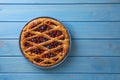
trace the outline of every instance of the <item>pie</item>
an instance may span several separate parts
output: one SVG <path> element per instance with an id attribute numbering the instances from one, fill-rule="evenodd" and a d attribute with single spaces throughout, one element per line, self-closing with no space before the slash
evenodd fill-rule
<path id="1" fill-rule="evenodd" d="M 49 67 L 57 64 L 63 60 L 66 56 L 69 50 L 70 46 L 70 37 L 67 30 L 66 29 L 60 22 L 55 19 L 47 17 L 38 17 L 40 18 L 36 18 L 27 23 L 23 29 L 22 29 L 20 37 L 20 48 L 23 54 L 29 61 L 38 66 L 45 67 Z"/>

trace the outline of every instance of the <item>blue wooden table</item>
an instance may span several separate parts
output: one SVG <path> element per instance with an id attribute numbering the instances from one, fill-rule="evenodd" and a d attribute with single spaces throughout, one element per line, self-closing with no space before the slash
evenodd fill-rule
<path id="1" fill-rule="evenodd" d="M 120 80 L 120 0 L 22 0 L 4 0 L 0 1 L 0 80 Z M 20 32 L 25 24 L 30 20 L 40 16 L 47 16 L 55 18 L 61 21 L 69 30 L 71 34 L 72 38 L 72 49 L 69 56 L 65 61 L 64 63 L 57 67 L 52 69 L 44 70 L 37 68 L 26 61 L 22 55 L 19 48 L 19 38 Z"/>

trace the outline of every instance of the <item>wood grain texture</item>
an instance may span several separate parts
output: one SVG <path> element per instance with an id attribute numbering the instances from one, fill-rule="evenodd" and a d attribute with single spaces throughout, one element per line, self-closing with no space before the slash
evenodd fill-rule
<path id="1" fill-rule="evenodd" d="M 23 1 L 17 0 L 2 0 L 4 1 L 0 1 L 0 3 L 120 3 L 120 0 L 68 0 L 70 1 L 66 0 L 21 0 Z"/>
<path id="2" fill-rule="evenodd" d="M 77 56 L 75 57 L 80 56 L 92 56 L 97 57 L 95 56 L 99 57 L 102 56 L 106 57 L 109 56 L 113 57 L 111 56 L 116 56 L 116 57 L 120 56 L 120 40 L 73 40 L 72 42 L 72 46 L 71 51 L 69 55 L 70 56 Z M 0 40 L 0 54 L 1 58 L 3 56 L 12 56 L 10 57 L 15 56 L 22 56 L 22 54 L 19 48 L 19 41 L 17 40 Z"/>
<path id="3" fill-rule="evenodd" d="M 45 74 L 49 73 L 53 74 L 51 73 L 75 73 L 73 72 L 78 73 L 120 73 L 120 64 L 118 64 L 120 60 L 120 57 L 68 57 L 65 62 L 60 65 L 57 67 L 56 68 L 43 70 L 36 67 L 27 62 L 23 57 L 0 57 L 0 70 L 1 74 L 3 72 L 23 72 L 21 73 L 25 72 L 30 73 L 28 72 L 32 73 L 31 72 L 41 73 Z"/>
<path id="4" fill-rule="evenodd" d="M 57 80 L 64 80 L 68 79 L 69 80 L 74 80 L 72 79 L 77 80 L 97 80 L 95 79 L 100 80 L 120 80 L 120 74 L 42 74 L 36 73 L 37 74 L 32 73 L 34 74 L 27 73 L 29 74 L 22 73 L 24 74 L 19 73 L 15 74 L 17 73 L 11 74 L 7 73 L 9 74 L 0 74 L 0 80 L 42 80 L 40 79 L 45 80 L 54 80 L 56 76 Z"/>
<path id="5" fill-rule="evenodd" d="M 120 63 L 119 65 L 120 57 L 120 4 L 120 0 L 1 0 L 0 3 L 0 80 L 53 80 L 57 78 L 57 80 L 120 80 Z M 72 38 L 72 49 L 70 53 L 68 58 L 62 64 L 55 68 L 46 70 L 43 70 L 36 67 L 27 62 L 20 51 L 18 42 L 20 32 L 25 24 L 30 20 L 40 16 L 47 16 L 55 18 L 63 22 L 63 23 L 69 30 L 71 34 Z"/>
<path id="6" fill-rule="evenodd" d="M 62 22 L 68 29 L 70 31 L 72 38 L 120 38 L 120 22 Z M 0 29 L 0 38 L 19 38 L 20 32 L 24 26 L 27 22 L 0 22 L 0 27 L 3 27 L 1 28 Z"/>
<path id="7" fill-rule="evenodd" d="M 33 18 L 41 16 L 48 16 L 58 19 L 62 21 L 120 21 L 120 18 L 117 16 L 120 16 L 120 10 L 119 12 L 120 7 L 119 4 L 108 4 L 104 5 L 106 4 L 100 5 L 102 4 L 89 4 L 91 5 L 85 4 L 81 4 L 83 5 L 0 5 L 0 21 L 27 21 Z"/>

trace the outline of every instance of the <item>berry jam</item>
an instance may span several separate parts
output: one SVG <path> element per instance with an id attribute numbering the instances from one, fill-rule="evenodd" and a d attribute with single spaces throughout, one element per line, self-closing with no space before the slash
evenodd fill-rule
<path id="1" fill-rule="evenodd" d="M 56 30 L 49 32 L 48 35 L 54 38 L 59 36 L 62 35 L 62 31 Z"/>
<path id="2" fill-rule="evenodd" d="M 25 36 L 25 38 L 33 36 L 35 34 L 32 34 L 28 32 Z"/>
<path id="3" fill-rule="evenodd" d="M 51 62 L 45 62 L 45 64 L 51 64 Z"/>
<path id="4" fill-rule="evenodd" d="M 58 59 L 57 57 L 56 59 L 52 59 L 55 61 L 59 60 Z"/>
<path id="5" fill-rule="evenodd" d="M 37 48 L 39 49 L 36 49 L 30 50 L 31 53 L 40 54 L 44 52 L 44 50 Z"/>
<path id="6" fill-rule="evenodd" d="M 57 53 L 63 52 L 63 48 L 61 48 L 55 51 Z"/>
<path id="7" fill-rule="evenodd" d="M 33 31 L 43 32 L 51 29 L 48 25 L 47 25 L 43 25 L 38 28 Z"/>
<path id="8" fill-rule="evenodd" d="M 43 42 L 48 41 L 48 39 L 40 36 L 41 37 L 36 37 L 29 40 L 32 42 L 39 43 Z"/>
<path id="9" fill-rule="evenodd" d="M 64 40 L 65 38 L 66 37 L 62 37 L 61 39 L 60 37 L 60 40 Z"/>
<path id="10" fill-rule="evenodd" d="M 50 53 L 43 55 L 44 58 L 50 58 L 56 56 L 56 54 Z"/>
<path id="11" fill-rule="evenodd" d="M 30 43 L 25 42 L 24 45 L 26 48 L 33 46 L 29 44 Z"/>
<path id="12" fill-rule="evenodd" d="M 40 58 L 35 58 L 34 61 L 38 62 L 42 62 L 44 60 L 38 59 Z"/>
<path id="13" fill-rule="evenodd" d="M 56 47 L 60 45 L 62 45 L 62 43 L 58 42 L 53 42 L 44 46 L 47 47 L 49 49 L 55 48 Z"/>

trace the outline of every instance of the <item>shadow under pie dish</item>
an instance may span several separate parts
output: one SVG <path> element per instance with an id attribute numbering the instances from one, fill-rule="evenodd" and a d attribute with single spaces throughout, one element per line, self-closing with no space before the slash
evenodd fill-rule
<path id="1" fill-rule="evenodd" d="M 36 18 L 28 22 L 24 27 L 21 32 L 20 37 L 19 44 L 20 42 L 20 48 L 25 58 L 31 62 L 32 63 L 40 67 L 44 68 L 48 68 L 53 67 L 61 63 L 66 57 L 69 51 L 70 47 L 70 36 L 66 28 L 57 20 L 53 18 L 47 17 L 39 17 L 37 18 Z"/>

